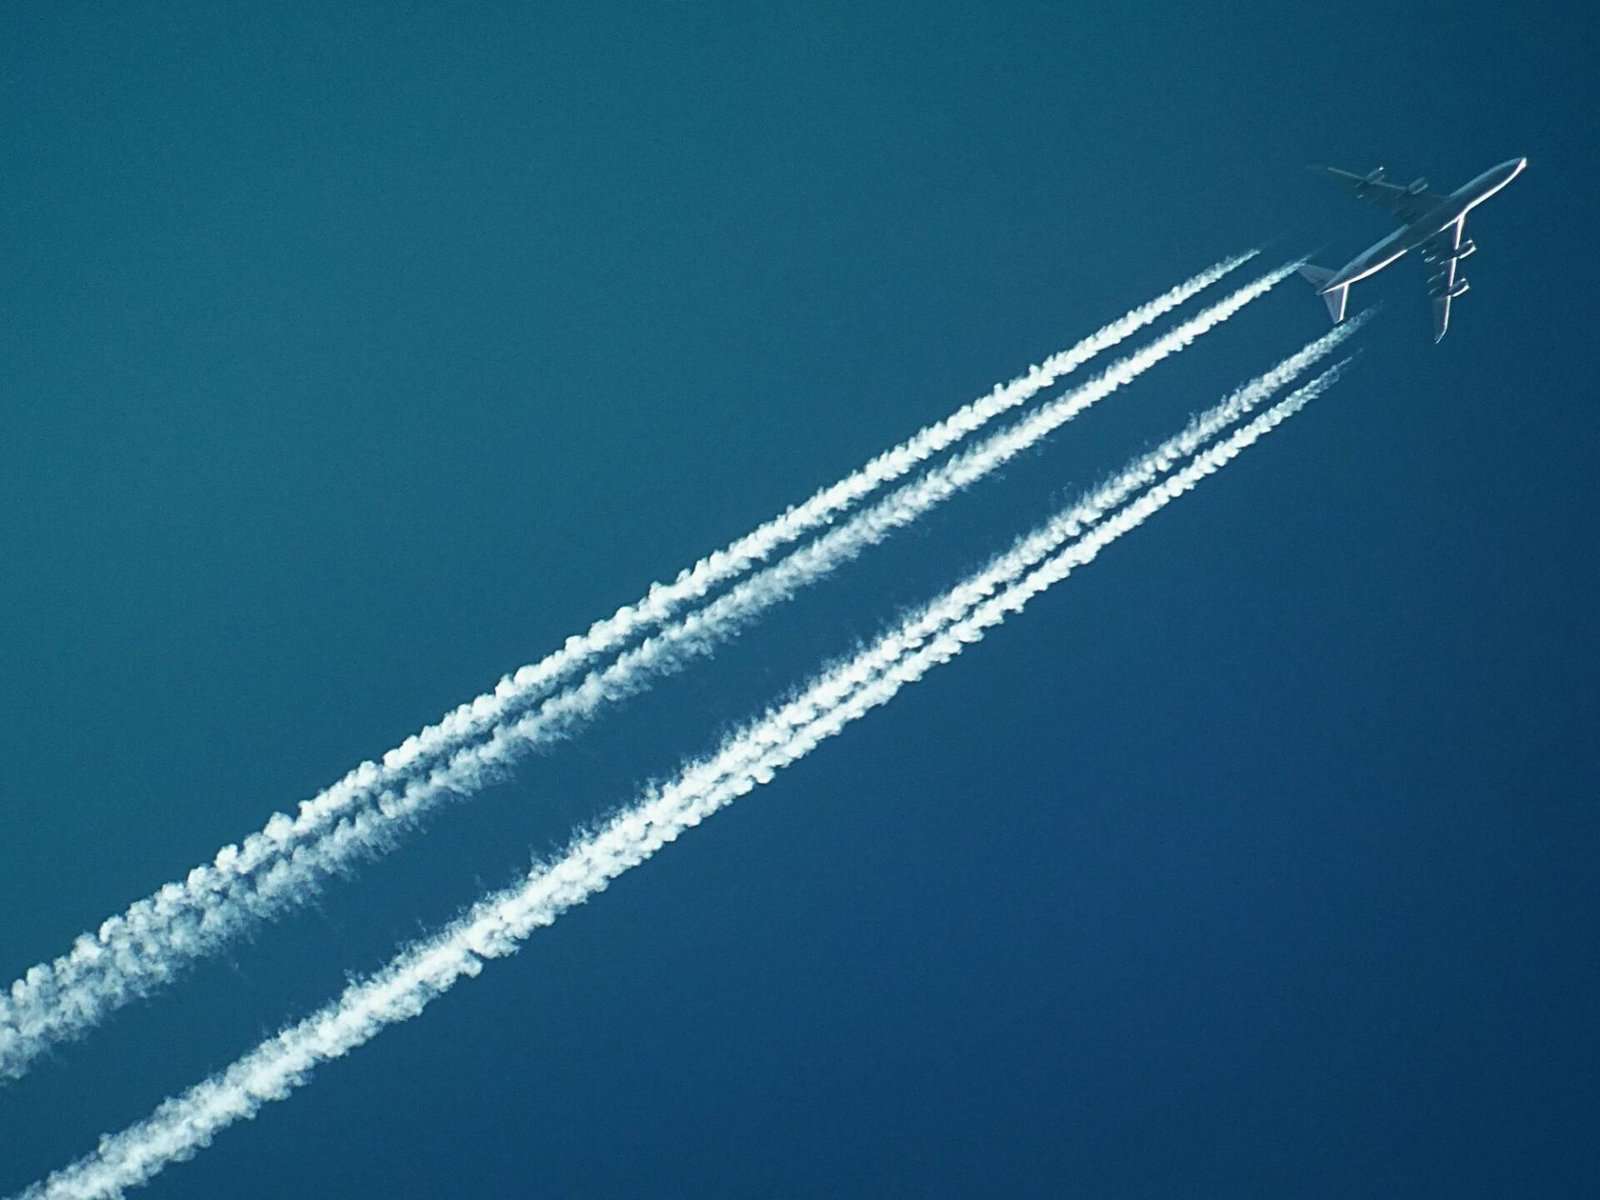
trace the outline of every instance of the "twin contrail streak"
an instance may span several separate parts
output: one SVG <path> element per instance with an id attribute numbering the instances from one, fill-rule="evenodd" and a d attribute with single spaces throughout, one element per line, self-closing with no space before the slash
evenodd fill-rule
<path id="1" fill-rule="evenodd" d="M 220 851 L 214 859 L 77 939 L 70 953 L 32 968 L 0 998 L 0 1078 L 20 1076 L 49 1046 L 87 1031 L 114 1010 L 161 987 L 189 962 L 213 952 L 250 927 L 304 901 L 328 875 L 380 850 L 410 822 L 448 797 L 476 791 L 526 750 L 569 734 L 606 704 L 635 693 L 733 634 L 763 609 L 788 597 L 989 472 L 1262 295 L 1293 269 L 1284 267 L 1244 287 L 1004 432 L 954 459 L 673 625 L 515 720 L 510 718 L 583 667 L 674 614 L 932 457 L 1197 294 L 1254 256 L 1254 252 L 1219 263 L 921 432 L 647 594 L 535 665 L 521 669 L 481 696 L 300 806 L 298 817 L 275 814 L 261 832 Z"/>
<path id="2" fill-rule="evenodd" d="M 576 842 L 555 862 L 538 866 L 521 884 L 487 896 L 434 937 L 407 949 L 378 975 L 350 985 L 336 1001 L 260 1045 L 221 1073 L 162 1104 L 146 1120 L 101 1141 L 98 1151 L 26 1190 L 27 1200 L 100 1198 L 147 1181 L 170 1162 L 192 1156 L 222 1130 L 304 1084 L 314 1066 L 345 1055 L 390 1025 L 411 1018 L 461 978 L 479 973 L 486 960 L 507 955 L 535 930 L 551 923 L 692 827 L 771 777 L 974 641 L 1227 463 L 1331 386 L 1345 365 L 1341 362 L 1219 441 L 1204 442 L 1260 403 L 1286 378 L 1296 360 L 1312 361 L 1349 335 L 1337 329 L 1195 419 L 1180 433 L 1143 457 L 846 662 L 827 670 L 801 693 L 728 739 L 714 755 L 687 765 L 670 783 L 649 788 L 637 802 Z M 1204 445 L 1184 467 L 1137 491 L 1189 451 Z"/>

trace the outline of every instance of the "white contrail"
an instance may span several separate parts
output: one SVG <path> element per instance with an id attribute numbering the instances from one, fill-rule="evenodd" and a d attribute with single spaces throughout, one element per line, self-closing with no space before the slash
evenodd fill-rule
<path id="1" fill-rule="evenodd" d="M 963 649 L 1029 601 L 1222 466 L 1333 384 L 1345 364 L 1340 363 L 1217 443 L 1078 538 L 1084 520 L 1093 518 L 1111 483 L 1014 545 L 1012 549 L 845 663 L 828 670 L 800 694 L 727 740 L 715 755 L 689 765 L 669 784 L 650 787 L 640 800 L 573 844 L 560 860 L 536 867 L 524 883 L 488 896 L 431 939 L 407 949 L 377 976 L 350 985 L 338 1000 L 270 1039 L 220 1073 L 159 1106 L 149 1117 L 119 1134 L 103 1137 L 97 1151 L 27 1189 L 22 1200 L 72 1200 L 119 1195 L 209 1144 L 216 1133 L 303 1085 L 316 1065 L 344 1056 L 390 1025 L 417 1015 L 462 977 L 478 975 L 486 960 L 511 954 L 525 937 L 608 886 L 612 880 L 759 784 Z M 1240 391 L 1218 408 L 1236 406 Z M 1203 416 L 1179 438 L 1201 427 Z"/>
<path id="2" fill-rule="evenodd" d="M 493 728 L 482 742 L 458 749 L 452 758 L 408 779 L 401 789 L 379 789 L 374 805 L 349 813 L 319 840 L 284 833 L 284 852 L 255 875 L 236 875 L 227 886 L 211 888 L 202 905 L 177 903 L 138 926 L 101 935 L 95 945 L 113 951 L 53 973 L 14 998 L 11 1025 L 0 1022 L 0 1065 L 25 1065 L 51 1044 L 89 1027 L 107 1012 L 163 983 L 183 964 L 218 947 L 247 926 L 303 901 L 327 876 L 384 847 L 405 827 L 448 797 L 477 790 L 531 748 L 567 736 L 606 705 L 643 690 L 653 680 L 733 635 L 758 613 L 789 596 L 1016 456 L 1081 412 L 1209 331 L 1293 273 L 1292 263 L 1249 283 L 1005 430 L 947 461 L 773 566 L 744 581 L 702 609 L 689 614 L 524 715 Z"/>
<path id="3" fill-rule="evenodd" d="M 595 624 L 544 659 L 503 678 L 494 689 L 461 706 L 385 754 L 381 762 L 365 762 L 300 807 L 297 815 L 275 814 L 260 832 L 220 850 L 211 863 L 202 864 L 76 940 L 70 953 L 31 968 L 0 995 L 0 1080 L 20 1075 L 45 1046 L 87 1030 L 115 1008 L 150 992 L 170 977 L 174 961 L 195 957 L 228 932 L 211 917 L 217 902 L 255 872 L 267 872 L 296 845 L 333 827 L 342 815 L 467 742 L 576 671 L 819 526 L 887 482 L 891 482 L 1198 294 L 1256 256 L 1255 250 L 1219 262 L 943 419 L 684 571 L 670 584 L 654 584 L 643 598 Z M 108 978 L 92 1001 L 81 989 L 86 980 Z M 347 839 L 335 830 L 334 844 Z"/>

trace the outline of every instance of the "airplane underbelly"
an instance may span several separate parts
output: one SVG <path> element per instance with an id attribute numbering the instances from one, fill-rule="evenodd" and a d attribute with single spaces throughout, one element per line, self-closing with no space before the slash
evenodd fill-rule
<path id="1" fill-rule="evenodd" d="M 1355 283 L 1374 274 L 1405 254 L 1408 246 L 1391 244 L 1376 249 L 1363 256 L 1346 273 L 1348 278 L 1342 282 Z"/>
<path id="2" fill-rule="evenodd" d="M 1461 220 L 1467 208 L 1458 204 L 1450 204 L 1441 208 L 1413 226 L 1407 239 L 1408 244 L 1412 248 L 1425 244 L 1449 229 Z"/>

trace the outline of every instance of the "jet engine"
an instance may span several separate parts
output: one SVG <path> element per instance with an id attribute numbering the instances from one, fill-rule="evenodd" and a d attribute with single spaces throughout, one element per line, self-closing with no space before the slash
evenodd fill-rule
<path id="1" fill-rule="evenodd" d="M 1365 182 L 1369 184 L 1375 184 L 1383 181 L 1386 175 L 1386 168 L 1381 165 L 1373 168 L 1365 177 Z"/>
<path id="2" fill-rule="evenodd" d="M 1435 264 L 1447 262 L 1453 258 L 1458 260 L 1466 258 L 1476 251 L 1476 244 L 1469 239 L 1453 249 L 1445 244 L 1429 244 L 1420 251 L 1421 259 L 1428 264 Z"/>
<path id="3" fill-rule="evenodd" d="M 1469 286 L 1468 281 L 1464 278 L 1460 278 L 1448 294 L 1451 299 L 1458 298 L 1466 294 L 1469 290 Z"/>
<path id="4" fill-rule="evenodd" d="M 1412 196 L 1419 196 L 1428 190 L 1429 182 L 1426 177 L 1419 176 L 1410 183 L 1406 189 L 1407 193 Z"/>

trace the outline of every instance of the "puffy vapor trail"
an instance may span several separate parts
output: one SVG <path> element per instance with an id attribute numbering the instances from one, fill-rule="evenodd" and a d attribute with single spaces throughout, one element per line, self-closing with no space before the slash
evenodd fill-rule
<path id="1" fill-rule="evenodd" d="M 481 737 L 397 787 L 370 786 L 375 803 L 357 808 L 349 795 L 341 802 L 348 811 L 319 838 L 313 834 L 324 818 L 276 816 L 252 842 L 268 839 L 278 848 L 270 860 L 257 845 L 250 869 L 231 847 L 218 855 L 218 866 L 194 885 L 167 885 L 137 920 L 80 937 L 72 953 L 49 968 L 36 967 L 13 990 L 9 1014 L 0 1008 L 0 1073 L 20 1074 L 45 1049 L 94 1025 L 107 1013 L 169 980 L 184 964 L 217 948 L 257 922 L 305 901 L 327 876 L 383 849 L 404 829 L 447 798 L 476 791 L 531 749 L 569 735 L 607 705 L 637 693 L 739 631 L 750 620 L 1016 456 L 1078 414 L 1183 348 L 1276 286 L 1297 264 L 1287 264 L 1245 285 L 1083 383 L 1040 407 L 1013 426 L 944 462 L 784 559 L 620 655 L 615 661 Z M 1115 324 L 1095 337 L 1115 337 L 1124 327 Z"/>
<path id="2" fill-rule="evenodd" d="M 1342 361 L 1227 436 L 1200 450 L 1187 464 L 1112 512 L 1114 493 L 1137 488 L 1159 453 L 1177 454 L 1184 441 L 1247 410 L 1254 380 L 1157 449 L 1074 506 L 1019 541 L 983 569 L 918 611 L 857 655 L 819 675 L 805 690 L 724 741 L 717 753 L 688 765 L 669 783 L 649 787 L 636 803 L 576 840 L 559 860 L 537 866 L 522 883 L 483 898 L 435 936 L 405 950 L 377 975 L 351 984 L 337 1000 L 273 1037 L 217 1075 L 162 1103 L 149 1117 L 118 1134 L 103 1137 L 96 1151 L 26 1190 L 20 1200 L 74 1200 L 117 1195 L 156 1176 L 168 1163 L 192 1157 L 220 1131 L 306 1083 L 314 1066 L 344 1056 L 391 1025 L 417 1015 L 461 978 L 478 975 L 486 960 L 510 955 L 527 936 L 596 894 L 686 831 L 754 788 L 982 637 L 1010 615 L 1228 462 L 1334 384 L 1344 366 Z"/>
<path id="3" fill-rule="evenodd" d="M 335 827 L 343 816 L 453 752 L 580 669 L 818 527 L 886 483 L 902 477 L 930 458 L 1205 290 L 1258 254 L 1254 250 L 1219 262 L 965 406 L 680 573 L 670 584 L 654 584 L 644 597 L 567 640 L 561 649 L 501 679 L 494 689 L 462 705 L 385 754 L 379 762 L 367 761 L 299 807 L 298 814 L 275 813 L 262 829 L 103 923 L 97 931 L 79 936 L 69 953 L 33 967 L 0 995 L 0 1080 L 19 1077 L 47 1046 L 85 1032 L 112 1011 L 168 982 L 177 964 L 202 955 L 238 928 L 238 907 L 260 919 L 276 911 L 269 900 L 264 910 L 252 893 L 274 896 L 296 881 L 272 875 L 286 855 L 305 840 L 327 835 L 332 852 L 352 838 Z"/>

